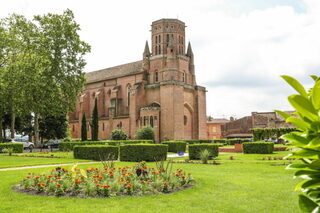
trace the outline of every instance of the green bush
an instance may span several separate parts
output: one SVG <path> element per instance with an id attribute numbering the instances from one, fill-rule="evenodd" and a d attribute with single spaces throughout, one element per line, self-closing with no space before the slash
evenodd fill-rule
<path id="1" fill-rule="evenodd" d="M 225 143 L 228 145 L 240 144 L 251 141 L 248 139 L 227 139 Z"/>
<path id="2" fill-rule="evenodd" d="M 134 144 L 130 145 L 121 145 L 120 148 L 120 161 L 129 161 L 133 162 L 148 161 L 153 161 L 166 160 L 168 149 L 168 145 L 162 144 Z"/>
<path id="3" fill-rule="evenodd" d="M 112 131 L 111 134 L 111 139 L 114 140 L 124 140 L 128 139 L 128 135 L 121 129 L 116 129 Z"/>
<path id="4" fill-rule="evenodd" d="M 166 141 L 161 144 L 164 144 L 168 145 L 168 151 L 171 152 L 184 152 L 186 151 L 186 147 L 187 143 L 183 141 Z"/>
<path id="5" fill-rule="evenodd" d="M 206 143 L 212 143 L 213 140 L 201 139 L 192 139 L 188 140 L 180 140 L 183 141 L 189 144 L 193 144 Z"/>
<path id="6" fill-rule="evenodd" d="M 264 142 L 260 141 L 262 142 L 247 142 L 243 143 L 243 153 L 248 154 L 269 154 L 273 153 L 274 147 L 274 143 L 272 142 Z"/>
<path id="7" fill-rule="evenodd" d="M 11 148 L 13 149 L 13 153 L 23 153 L 23 144 L 21 143 L 0 143 L 0 154 L 4 148 L 5 149 L 9 150 Z"/>
<path id="8" fill-rule="evenodd" d="M 136 135 L 136 139 L 145 140 L 154 140 L 155 135 L 154 133 L 154 129 L 150 126 L 144 126 L 142 127 L 138 129 L 137 128 Z"/>
<path id="9" fill-rule="evenodd" d="M 189 159 L 192 160 L 196 159 L 200 159 L 200 153 L 206 149 L 210 152 L 210 156 L 208 157 L 212 158 L 217 157 L 219 153 L 218 145 L 217 144 L 213 144 L 207 143 L 208 144 L 202 143 L 204 144 L 193 144 L 189 145 Z"/>
<path id="10" fill-rule="evenodd" d="M 75 159 L 79 159 L 98 160 L 96 161 L 103 160 L 116 160 L 118 159 L 118 155 L 119 149 L 117 146 L 101 145 L 86 145 L 82 146 L 75 146 L 73 149 L 74 153 L 74 157 Z"/>
<path id="11" fill-rule="evenodd" d="M 153 141 L 151 140 L 126 140 L 120 141 L 116 140 L 118 141 L 86 141 L 78 142 L 80 141 L 68 142 L 63 142 L 59 144 L 59 150 L 62 151 L 72 151 L 74 146 L 91 145 L 109 145 L 118 146 L 124 144 L 129 144 L 148 143 L 153 143 Z"/>

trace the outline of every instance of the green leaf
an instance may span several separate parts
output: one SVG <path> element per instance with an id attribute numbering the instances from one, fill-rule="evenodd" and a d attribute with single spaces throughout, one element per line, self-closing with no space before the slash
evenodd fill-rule
<path id="1" fill-rule="evenodd" d="M 320 153 L 319 151 L 304 149 L 301 150 L 293 152 L 293 156 L 291 157 L 302 158 L 309 157 L 309 158 L 313 156 L 318 156 Z"/>
<path id="2" fill-rule="evenodd" d="M 307 182 L 308 180 L 309 182 L 308 178 L 307 180 L 304 180 L 299 183 L 295 186 L 295 191 L 297 191 L 301 189 L 303 184 Z"/>
<path id="3" fill-rule="evenodd" d="M 320 186 L 320 179 L 318 178 L 314 178 L 316 179 L 312 179 L 308 180 L 301 185 L 301 188 L 304 189 L 309 189 L 316 188 Z"/>
<path id="4" fill-rule="evenodd" d="M 286 120 L 287 123 L 291 123 L 302 130 L 308 130 L 310 128 L 310 124 L 298 118 L 294 117 L 290 117 L 286 119 Z"/>
<path id="5" fill-rule="evenodd" d="M 280 138 L 286 140 L 291 141 L 289 142 L 293 142 L 293 145 L 302 146 L 304 146 L 308 144 L 309 142 L 306 138 L 296 134 L 292 132 L 293 133 L 289 133 L 281 136 Z"/>
<path id="6" fill-rule="evenodd" d="M 290 118 L 288 117 L 292 116 L 282 111 L 278 110 L 273 110 L 280 115 L 285 119 Z"/>
<path id="7" fill-rule="evenodd" d="M 299 197 L 299 206 L 302 211 L 305 212 L 309 213 L 314 211 L 317 207 L 319 207 L 317 203 L 316 203 L 312 200 L 311 199 L 304 195 L 300 194 Z"/>
<path id="8" fill-rule="evenodd" d="M 317 81 L 315 85 L 312 90 L 312 102 L 315 108 L 318 110 L 320 109 L 320 81 Z"/>
<path id="9" fill-rule="evenodd" d="M 304 164 L 290 164 L 285 168 L 288 169 L 295 169 L 308 168 L 308 165 Z"/>
<path id="10" fill-rule="evenodd" d="M 289 101 L 292 106 L 300 113 L 304 116 L 313 121 L 315 121 L 319 119 L 319 118 L 315 109 L 310 101 L 306 98 L 300 95 L 290 95 L 288 98 Z"/>
<path id="11" fill-rule="evenodd" d="M 281 77 L 289 84 L 300 94 L 305 97 L 307 97 L 307 93 L 304 87 L 294 78 L 286 75 L 282 75 Z"/>
<path id="12" fill-rule="evenodd" d="M 315 75 L 310 75 L 313 80 L 316 81 L 320 78 L 319 77 Z"/>
<path id="13" fill-rule="evenodd" d="M 319 148 L 320 146 L 320 138 L 318 137 L 317 137 L 313 139 L 308 143 L 309 144 L 304 147 L 304 148 L 308 148 L 312 149 Z"/>
<path id="14" fill-rule="evenodd" d="M 320 168 L 320 160 L 315 160 L 307 166 L 310 167 L 308 168 L 319 170 Z"/>
<path id="15" fill-rule="evenodd" d="M 319 171 L 307 170 L 298 170 L 300 171 L 296 171 L 294 174 L 294 176 L 303 176 L 305 175 L 310 176 L 308 175 L 319 176 L 320 178 L 320 174 Z"/>

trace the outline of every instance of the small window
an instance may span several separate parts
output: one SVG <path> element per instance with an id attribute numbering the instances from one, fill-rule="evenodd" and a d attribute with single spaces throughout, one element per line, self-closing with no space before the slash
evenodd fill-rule
<path id="1" fill-rule="evenodd" d="M 161 46 L 159 44 L 158 49 L 159 54 L 161 54 Z"/>
<path id="2" fill-rule="evenodd" d="M 145 115 L 144 118 L 143 125 L 146 126 L 147 122 L 147 117 Z"/>
<path id="3" fill-rule="evenodd" d="M 187 117 L 188 116 L 184 115 L 184 125 L 187 125 Z"/>
<path id="4" fill-rule="evenodd" d="M 158 47 L 156 45 L 155 49 L 155 53 L 157 56 L 158 52 Z"/>
<path id="5" fill-rule="evenodd" d="M 103 132 L 105 129 L 105 124 L 103 123 L 102 128 Z"/>
<path id="6" fill-rule="evenodd" d="M 167 34 L 167 42 L 169 42 L 169 34 Z"/>
<path id="7" fill-rule="evenodd" d="M 153 123 L 154 119 L 153 121 L 153 116 L 150 116 L 150 126 L 153 127 L 154 127 L 154 121 Z"/>
<path id="8" fill-rule="evenodd" d="M 183 71 L 182 77 L 182 81 L 185 82 L 185 73 Z"/>
<path id="9" fill-rule="evenodd" d="M 161 35 L 159 35 L 158 38 L 158 42 L 161 43 Z"/>
<path id="10" fill-rule="evenodd" d="M 72 128 L 72 129 L 74 133 L 75 129 L 74 124 Z"/>
<path id="11" fill-rule="evenodd" d="M 158 36 L 154 36 L 156 37 L 156 45 L 158 42 Z"/>
<path id="12" fill-rule="evenodd" d="M 158 72 L 156 70 L 155 75 L 155 82 L 158 82 L 159 80 Z"/>

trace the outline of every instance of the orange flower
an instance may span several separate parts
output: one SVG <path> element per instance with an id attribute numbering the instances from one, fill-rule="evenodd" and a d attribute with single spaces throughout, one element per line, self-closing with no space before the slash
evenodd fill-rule
<path id="1" fill-rule="evenodd" d="M 131 184 L 127 184 L 126 187 L 127 189 L 131 189 L 132 187 L 132 185 Z"/>
<path id="2" fill-rule="evenodd" d="M 77 184 L 81 183 L 82 181 L 83 180 L 76 179 L 73 181 Z"/>
<path id="3" fill-rule="evenodd" d="M 61 187 L 61 184 L 56 184 L 57 187 Z"/>
<path id="4" fill-rule="evenodd" d="M 30 176 L 26 176 L 27 179 L 30 179 Z"/>

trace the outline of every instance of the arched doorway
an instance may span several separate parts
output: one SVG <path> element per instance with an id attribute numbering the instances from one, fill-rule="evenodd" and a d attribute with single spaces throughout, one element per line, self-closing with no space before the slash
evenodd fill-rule
<path id="1" fill-rule="evenodd" d="M 185 103 L 184 106 L 184 114 L 183 118 L 184 128 L 184 139 L 193 139 L 193 110 L 191 106 L 187 103 Z"/>

